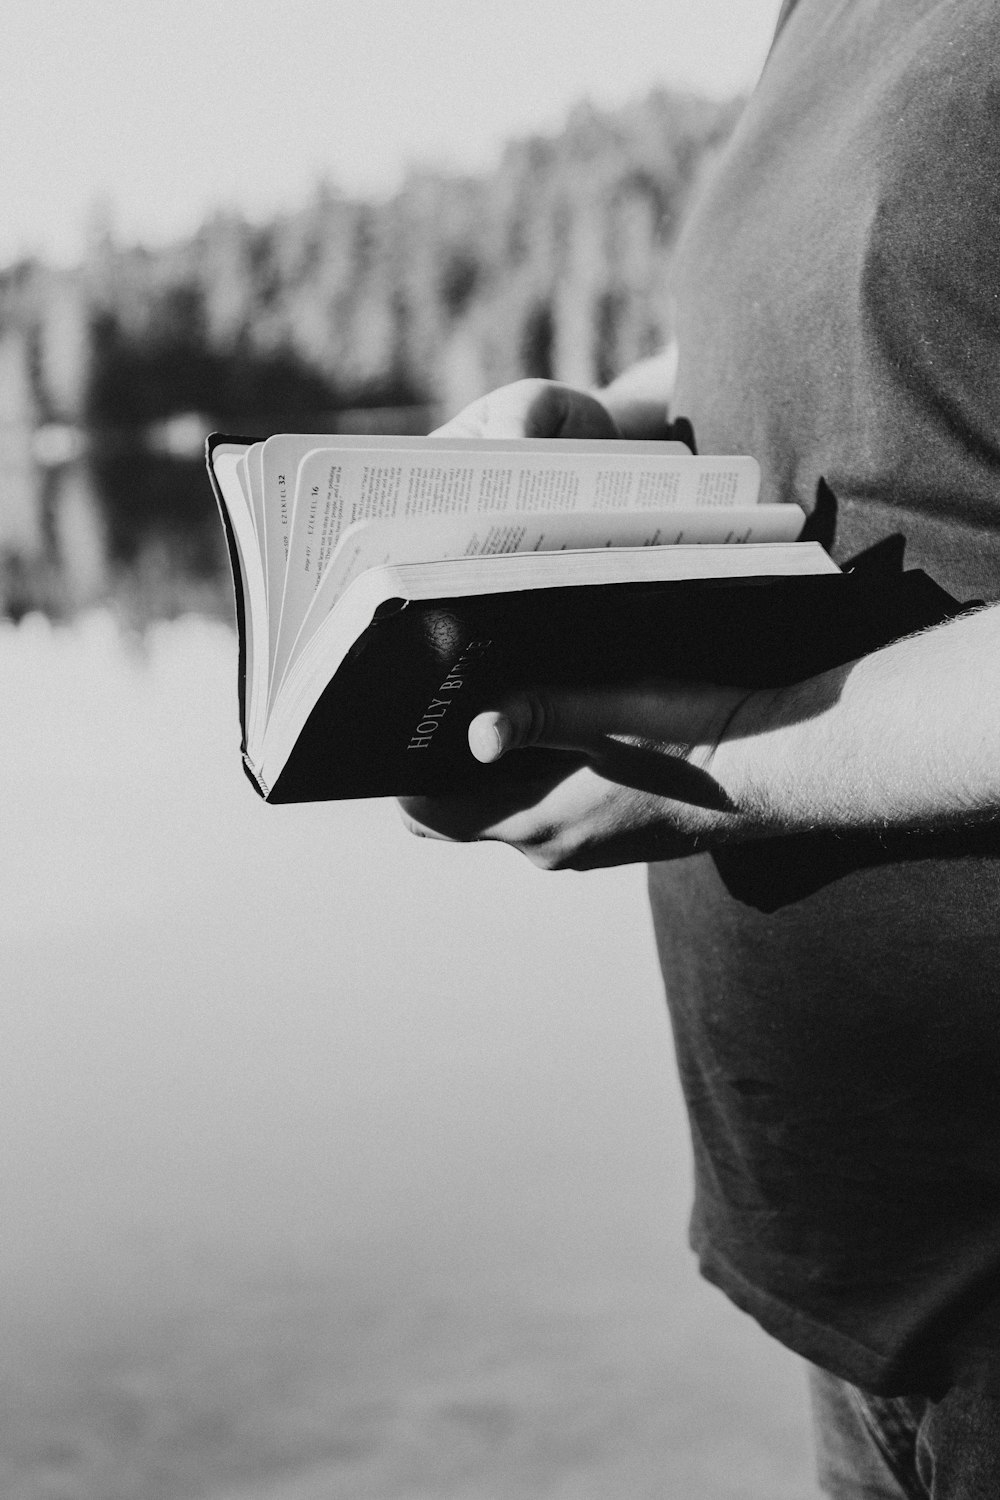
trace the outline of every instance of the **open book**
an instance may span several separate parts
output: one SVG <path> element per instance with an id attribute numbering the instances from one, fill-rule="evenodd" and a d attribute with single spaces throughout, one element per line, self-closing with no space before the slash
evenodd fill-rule
<path id="1" fill-rule="evenodd" d="M 796 505 L 760 505 L 758 465 L 749 457 L 695 457 L 680 443 L 560 440 L 495 441 L 282 434 L 258 443 L 214 434 L 208 441 L 208 466 L 231 548 L 240 640 L 240 698 L 244 764 L 259 793 L 274 802 L 453 790 L 499 772 L 474 761 L 465 743 L 468 721 L 494 695 L 519 682 L 605 682 L 684 674 L 751 685 L 791 680 L 863 650 L 872 630 L 837 567 L 817 543 L 796 541 L 806 517 Z"/>

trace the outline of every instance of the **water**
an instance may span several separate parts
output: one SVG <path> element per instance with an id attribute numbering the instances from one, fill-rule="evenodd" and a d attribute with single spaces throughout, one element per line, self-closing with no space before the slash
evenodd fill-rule
<path id="1" fill-rule="evenodd" d="M 8 783 L 3 818 L 0 1092 L 0 1349 L 0 1490 L 14 1500 L 280 1500 L 320 1497 L 667 1496 L 704 1500 L 782 1500 L 812 1493 L 797 1364 L 698 1281 L 684 1242 L 690 1156 L 638 871 L 542 876 L 505 849 L 451 847 L 408 839 L 387 803 L 267 809 L 238 771 L 234 639 L 222 616 L 225 583 L 210 536 L 153 510 L 119 516 L 92 478 L 68 466 L 34 520 L 49 552 L 32 576 L 61 598 L 58 624 L 36 611 L 0 628 L 0 759 Z M 53 568 L 60 549 L 78 560 L 70 578 Z"/>

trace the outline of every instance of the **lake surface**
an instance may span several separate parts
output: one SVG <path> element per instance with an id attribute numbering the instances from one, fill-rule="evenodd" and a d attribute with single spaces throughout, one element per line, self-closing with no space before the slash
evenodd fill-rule
<path id="1" fill-rule="evenodd" d="M 697 1500 L 800 1500 L 813 1492 L 798 1365 L 698 1279 L 684 1241 L 690 1157 L 639 871 L 544 876 L 503 848 L 432 845 L 406 837 L 389 803 L 267 808 L 239 771 L 234 642 L 215 555 L 184 573 L 155 516 L 134 517 L 128 568 L 107 541 L 129 529 L 68 469 L 40 527 L 77 561 L 56 623 L 29 605 L 19 624 L 0 624 L 0 754 L 6 777 L 0 880 L 0 1129 L 0 1407 L 0 1491 L 13 1500 L 310 1500 L 329 1497 L 663 1497 Z"/>

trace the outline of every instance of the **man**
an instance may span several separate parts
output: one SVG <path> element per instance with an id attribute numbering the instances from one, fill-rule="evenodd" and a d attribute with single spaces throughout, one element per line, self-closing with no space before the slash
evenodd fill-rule
<path id="1" fill-rule="evenodd" d="M 763 79 L 683 235 L 675 270 L 679 359 L 672 410 L 691 419 L 701 452 L 752 452 L 762 463 L 764 499 L 800 502 L 841 562 L 902 534 L 907 555 L 959 599 L 981 598 L 987 607 L 787 690 L 754 693 L 664 681 L 593 693 L 532 691 L 498 704 L 471 727 L 471 752 L 489 762 L 528 744 L 578 752 L 583 764 L 529 793 L 406 803 L 413 831 L 435 837 L 504 839 L 550 870 L 647 860 L 658 940 L 694 1139 L 697 1184 L 691 1234 L 704 1274 L 812 1365 L 822 1480 L 830 1495 L 996 1499 L 1000 1478 L 1000 606 L 1000 7 L 980 0 L 786 0 Z M 628 376 L 597 398 L 546 383 L 523 382 L 476 403 L 445 431 L 494 435 L 649 435 L 649 405 Z M 629 784 L 629 749 L 644 749 L 643 789 Z"/>

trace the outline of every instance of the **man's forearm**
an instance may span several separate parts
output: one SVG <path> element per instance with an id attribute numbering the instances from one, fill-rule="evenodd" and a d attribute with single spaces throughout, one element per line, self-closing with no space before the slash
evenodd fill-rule
<path id="1" fill-rule="evenodd" d="M 887 647 L 850 665 L 784 690 L 753 694 L 737 714 L 713 759 L 713 769 L 752 825 L 770 835 L 814 829 L 835 831 L 961 828 L 1000 818 L 1000 606 L 993 606 Z"/>

